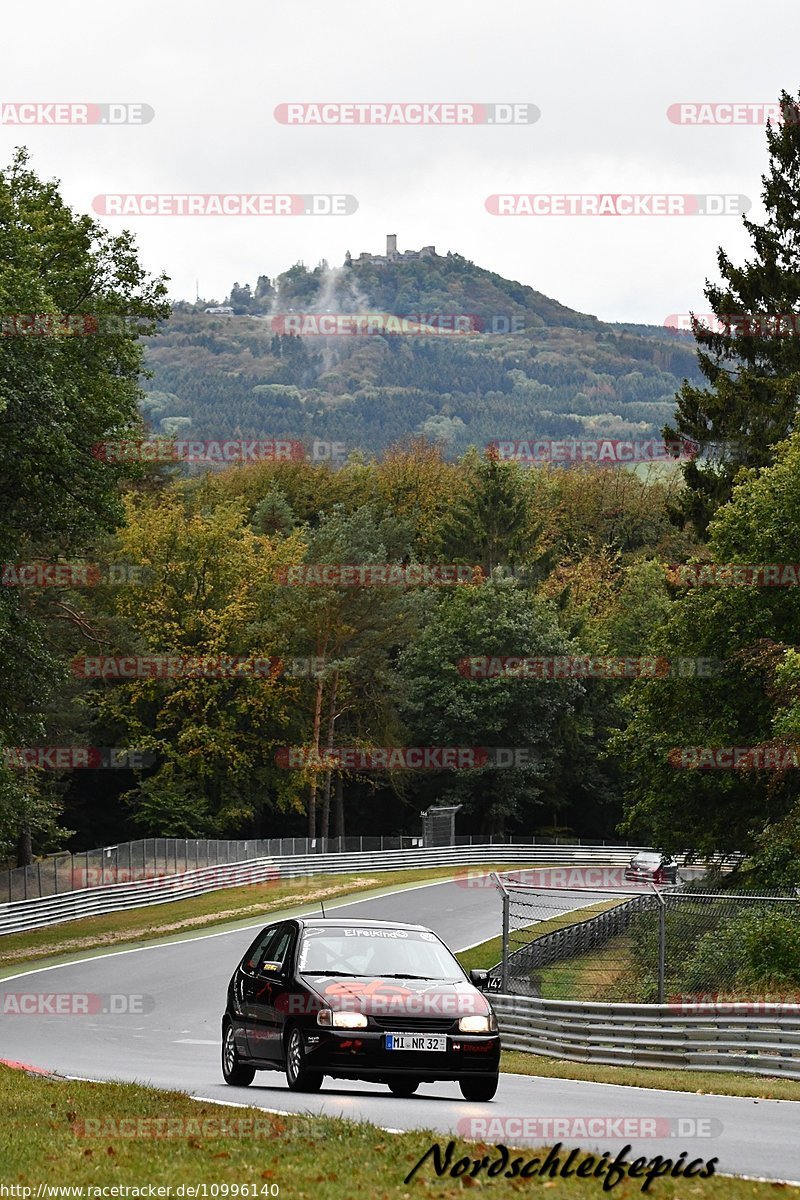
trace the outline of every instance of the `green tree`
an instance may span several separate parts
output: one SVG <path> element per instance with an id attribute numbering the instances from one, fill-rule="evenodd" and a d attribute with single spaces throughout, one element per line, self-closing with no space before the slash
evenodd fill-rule
<path id="1" fill-rule="evenodd" d="M 146 581 L 109 589 L 103 600 L 117 619 L 114 653 L 169 656 L 181 660 L 241 659 L 265 663 L 257 672 L 188 674 L 120 681 L 109 676 L 93 687 L 93 700 L 107 729 L 112 730 L 120 745 L 156 754 L 156 766 L 146 773 L 129 796 L 136 824 L 144 833 L 171 836 L 233 835 L 245 829 L 263 837 L 274 811 L 298 809 L 300 800 L 293 780 L 276 765 L 275 756 L 290 726 L 296 685 L 280 676 L 277 666 L 283 648 L 275 615 L 281 592 L 276 572 L 300 558 L 304 546 L 297 535 L 282 540 L 257 536 L 247 522 L 244 504 L 231 501 L 210 507 L 204 489 L 173 489 L 161 495 L 128 500 L 126 523 L 118 534 L 118 556 L 146 568 Z M 265 668 L 274 659 L 275 670 Z"/>
<path id="2" fill-rule="evenodd" d="M 615 749 L 629 782 L 625 829 L 671 850 L 764 852 L 767 863 L 768 829 L 773 829 L 778 840 L 790 838 L 800 790 L 798 771 L 765 769 L 697 770 L 675 766 L 680 759 L 670 752 L 682 747 L 754 747 L 797 742 L 792 693 L 793 650 L 800 625 L 800 589 L 796 586 L 760 586 L 758 581 L 725 586 L 724 580 L 716 585 L 679 588 L 651 648 L 669 659 L 701 657 L 712 672 L 718 660 L 720 673 L 636 681 L 628 692 L 628 723 L 615 740 Z M 776 448 L 776 462 L 772 467 L 745 472 L 711 524 L 708 548 L 713 564 L 790 564 L 796 561 L 800 534 L 800 433 Z"/>
<path id="3" fill-rule="evenodd" d="M 488 576 L 498 567 L 513 567 L 529 561 L 533 555 L 533 547 L 541 531 L 541 525 L 536 521 L 531 500 L 536 481 L 534 475 L 513 462 L 502 462 L 496 450 L 492 448 L 482 456 L 472 449 L 464 458 L 462 466 L 467 476 L 467 490 L 457 497 L 445 523 L 448 548 L 458 561 L 467 561 L 481 566 Z"/>
<path id="4" fill-rule="evenodd" d="M 463 803 L 465 817 L 473 819 L 483 833 L 500 833 L 541 823 L 536 818 L 546 780 L 558 761 L 563 720 L 570 715 L 582 687 L 575 682 L 504 677 L 472 678 L 459 667 L 460 660 L 475 656 L 556 655 L 570 651 L 551 608 L 510 579 L 473 586 L 464 584 L 440 597 L 416 639 L 400 656 L 401 710 L 413 745 L 493 747 L 528 750 L 530 760 L 509 767 L 485 766 L 432 776 L 416 789 L 427 802 Z"/>
<path id="5" fill-rule="evenodd" d="M 45 182 L 31 170 L 27 153 L 20 149 L 0 176 L 0 310 L 7 335 L 0 339 L 0 561 L 11 562 L 76 553 L 115 525 L 121 513 L 118 483 L 132 473 L 128 465 L 105 460 L 97 446 L 137 434 L 142 428 L 137 407 L 143 350 L 136 332 L 151 333 L 169 312 L 163 278 L 150 279 L 142 268 L 130 233 L 112 235 L 90 217 L 73 212 L 62 199 L 57 182 Z M 11 746 L 35 742 L 45 730 L 42 714 L 63 676 L 48 633 L 28 598 L 15 588 L 0 587 L 0 675 L 7 683 L 0 706 L 0 743 Z M 40 824 L 32 798 L 39 787 L 33 779 L 27 786 L 20 783 L 16 802 L 12 802 L 13 781 L 5 788 L 6 801 L 0 810 L 0 840 L 38 849 Z M 24 335 L 25 318 L 38 317 L 38 331 Z"/>
<path id="6" fill-rule="evenodd" d="M 287 588 L 292 624 L 288 645 L 293 653 L 311 656 L 323 665 L 313 681 L 308 698 L 310 706 L 304 728 L 304 742 L 317 756 L 321 749 L 332 749 L 344 727 L 357 744 L 383 744 L 380 739 L 397 722 L 393 716 L 391 666 L 399 646 L 412 636 L 414 601 L 399 587 L 355 587 L 313 586 Z M 410 554 L 409 526 L 388 514 L 379 520 L 371 506 L 362 506 L 348 514 L 342 505 L 335 505 L 330 512 L 321 515 L 317 528 L 307 531 L 306 562 L 321 564 L 376 564 L 399 563 Z M 306 773 L 308 837 L 315 838 L 318 832 L 318 770 L 313 767 Z M 325 772 L 321 828 L 322 837 L 328 836 L 331 772 Z M 343 836 L 344 807 L 337 807 L 335 836 Z"/>
<path id="7" fill-rule="evenodd" d="M 707 387 L 685 382 L 679 393 L 675 420 L 664 429 L 665 439 L 687 438 L 703 445 L 722 444 L 724 453 L 688 461 L 682 469 L 687 486 L 675 510 L 678 521 L 692 523 L 702 535 L 718 507 L 729 499 L 740 467 L 761 467 L 773 462 L 776 445 L 791 432 L 800 393 L 800 339 L 797 328 L 784 319 L 800 309 L 800 200 L 797 183 L 800 166 L 800 124 L 797 119 L 798 100 L 781 91 L 780 102 L 787 119 L 775 125 L 767 124 L 768 173 L 762 177 L 762 199 L 767 216 L 763 226 L 744 217 L 742 222 L 752 242 L 752 257 L 741 267 L 735 266 L 721 247 L 717 259 L 722 285 L 706 282 L 705 297 L 724 329 L 714 332 L 695 320 L 692 327 L 698 346 L 698 362 Z M 784 317 L 779 328 L 775 319 Z"/>

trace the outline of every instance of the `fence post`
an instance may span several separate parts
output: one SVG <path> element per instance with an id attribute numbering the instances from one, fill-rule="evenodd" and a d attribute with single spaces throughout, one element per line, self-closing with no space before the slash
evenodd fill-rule
<path id="1" fill-rule="evenodd" d="M 666 946 L 666 924 L 665 920 L 666 902 L 654 884 L 651 884 L 659 906 L 658 970 L 658 995 L 657 1003 L 664 1004 L 665 982 Z"/>
<path id="2" fill-rule="evenodd" d="M 509 934 L 510 916 L 509 912 L 510 898 L 508 892 L 504 890 L 503 895 L 502 947 L 501 990 L 505 995 L 507 993 L 508 981 L 509 939 Z"/>
<path id="3" fill-rule="evenodd" d="M 665 905 L 662 904 L 659 910 L 659 964 L 658 987 L 658 1004 L 664 1004 L 665 978 L 666 931 L 665 922 Z"/>
<path id="4" fill-rule="evenodd" d="M 510 914 L 509 910 L 510 896 L 502 880 L 496 872 L 492 872 L 491 877 L 500 889 L 502 896 L 502 947 L 501 970 L 501 991 L 504 995 L 507 991 L 508 975 Z"/>

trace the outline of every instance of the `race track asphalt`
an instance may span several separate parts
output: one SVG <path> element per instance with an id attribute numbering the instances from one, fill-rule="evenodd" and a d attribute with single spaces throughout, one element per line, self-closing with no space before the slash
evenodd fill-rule
<path id="1" fill-rule="evenodd" d="M 464 1102 L 455 1083 L 426 1084 L 410 1099 L 395 1098 L 383 1085 L 327 1080 L 316 1095 L 291 1094 L 281 1073 L 260 1072 L 251 1088 L 233 1089 L 222 1083 L 219 1064 L 219 1032 L 227 982 L 237 961 L 254 936 L 259 924 L 111 953 L 0 978 L 0 1057 L 84 1078 L 134 1080 L 214 1100 L 248 1104 L 286 1112 L 306 1112 L 366 1120 L 391 1130 L 422 1128 L 486 1141 L 536 1145 L 558 1142 L 615 1153 L 630 1141 L 633 1155 L 676 1157 L 685 1149 L 690 1159 L 718 1157 L 717 1171 L 786 1180 L 800 1180 L 800 1103 L 641 1089 L 577 1081 L 504 1074 L 494 1101 L 487 1104 Z M 326 907 L 329 915 L 408 921 L 432 927 L 456 951 L 498 935 L 501 907 L 496 890 L 452 880 Z M 144 1012 L 112 1012 L 115 1005 L 130 1002 L 105 1000 L 106 1010 L 83 1015 L 9 1013 L 6 996 L 21 993 L 88 993 L 105 997 L 145 996 Z M 606 1136 L 562 1136 L 551 1126 L 531 1121 L 652 1118 L 654 1136 L 626 1138 L 611 1126 Z M 574 901 L 548 897 L 548 911 L 573 909 Z"/>

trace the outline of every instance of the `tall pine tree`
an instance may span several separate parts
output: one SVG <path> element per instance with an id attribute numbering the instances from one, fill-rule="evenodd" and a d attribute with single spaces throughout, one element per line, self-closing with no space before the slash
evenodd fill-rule
<path id="1" fill-rule="evenodd" d="M 675 421 L 664 429 L 665 440 L 688 439 L 705 446 L 723 444 L 722 454 L 703 453 L 683 466 L 686 487 L 674 516 L 680 525 L 693 524 L 703 537 L 713 513 L 730 497 L 735 476 L 741 467 L 762 467 L 773 463 L 775 445 L 789 435 L 800 398 L 800 315 L 800 299 L 800 102 L 783 91 L 779 99 L 784 120 L 766 127 L 769 173 L 762 177 L 762 199 L 767 216 L 764 225 L 742 218 L 753 245 L 753 258 L 736 268 L 721 247 L 717 257 L 722 285 L 706 282 L 704 294 L 719 323 L 714 331 L 693 318 L 699 366 L 709 386 L 684 383 L 679 393 Z"/>

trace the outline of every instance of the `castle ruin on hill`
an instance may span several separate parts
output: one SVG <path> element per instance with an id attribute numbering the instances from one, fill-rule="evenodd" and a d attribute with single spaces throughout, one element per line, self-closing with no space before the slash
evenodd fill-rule
<path id="1" fill-rule="evenodd" d="M 367 252 L 362 252 L 356 261 L 362 263 L 385 265 L 390 263 L 423 259 L 437 256 L 434 245 L 426 246 L 417 251 L 411 250 L 400 253 L 397 249 L 397 234 L 388 234 L 386 241 L 386 255 L 378 255 Z M 352 261 L 348 251 L 347 260 Z"/>

